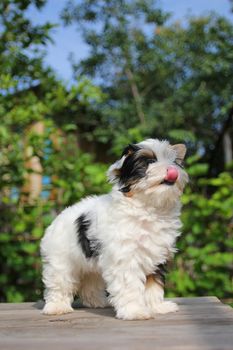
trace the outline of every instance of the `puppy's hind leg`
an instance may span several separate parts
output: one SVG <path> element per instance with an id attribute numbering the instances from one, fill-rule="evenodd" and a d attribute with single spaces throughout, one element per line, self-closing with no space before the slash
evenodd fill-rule
<path id="1" fill-rule="evenodd" d="M 72 277 L 72 274 L 66 268 L 66 272 L 62 267 L 62 263 L 60 262 L 56 264 L 56 267 L 48 263 L 45 264 L 43 270 L 43 281 L 46 286 L 44 296 L 46 303 L 42 312 L 47 315 L 57 315 L 62 314 L 69 313 L 73 311 L 71 304 L 73 300 L 73 296 L 75 291 L 75 284 Z"/>
<path id="2" fill-rule="evenodd" d="M 105 290 L 105 283 L 100 274 L 92 272 L 93 273 L 86 273 L 83 277 L 80 283 L 79 294 L 83 304 L 84 305 L 88 307 L 97 308 L 103 308 L 108 306 L 108 303 Z"/>

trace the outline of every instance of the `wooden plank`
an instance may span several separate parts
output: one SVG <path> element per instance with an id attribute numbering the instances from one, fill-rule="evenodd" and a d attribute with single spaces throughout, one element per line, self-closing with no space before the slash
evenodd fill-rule
<path id="1" fill-rule="evenodd" d="M 169 299 L 169 298 L 166 300 L 172 300 L 179 303 L 179 305 L 188 304 L 188 305 L 197 304 L 217 303 L 221 305 L 222 305 L 217 297 L 213 296 L 209 296 L 207 297 L 203 297 L 183 298 L 175 298 Z M 29 302 L 21 303 L 0 303 L 0 310 L 12 310 L 12 307 L 15 311 L 16 309 L 21 310 L 26 310 L 29 308 L 27 307 L 35 306 L 35 308 L 42 309 L 44 302 L 40 300 L 38 302 L 34 303 Z M 79 306 L 78 302 L 73 305 Z"/>
<path id="2" fill-rule="evenodd" d="M 109 308 L 105 309 L 89 309 L 85 308 L 77 309 L 71 314 L 59 316 L 44 316 L 37 307 L 42 307 L 41 303 L 5 304 L 0 304 L 0 350 L 20 350 L 30 349 L 34 350 L 61 349 L 92 350 L 101 349 L 154 350 L 158 349 L 185 350 L 203 349 L 208 350 L 233 350 L 233 312 L 231 307 L 222 304 L 216 297 L 207 297 L 205 298 L 179 298 L 173 299 L 180 305 L 180 309 L 177 313 L 157 316 L 156 319 L 144 321 L 123 321 L 115 319 L 113 310 Z"/>
<path id="3" fill-rule="evenodd" d="M 214 303 L 218 303 L 220 302 L 218 298 L 214 296 L 205 296 L 207 297 L 202 297 L 184 298 L 173 298 L 172 300 L 179 303 L 180 304 L 187 304 L 191 305 L 196 304 L 201 304 Z"/>

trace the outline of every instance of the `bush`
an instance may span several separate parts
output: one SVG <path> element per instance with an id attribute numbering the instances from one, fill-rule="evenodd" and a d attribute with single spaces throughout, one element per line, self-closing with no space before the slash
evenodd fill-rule
<path id="1" fill-rule="evenodd" d="M 1 287 L 0 292 L 0 301 L 16 302 L 34 300 L 42 297 L 41 269 L 39 253 L 39 243 L 44 231 L 59 211 L 89 194 L 101 194 L 109 190 L 105 175 L 107 164 L 96 163 L 91 155 L 80 151 L 77 145 L 77 125 L 67 120 L 59 127 L 57 118 L 51 117 L 43 118 L 42 112 L 37 121 L 32 120 L 31 114 L 25 114 L 26 109 L 20 105 L 13 110 L 10 104 L 8 115 L 0 129 L 0 144 L 1 148 L 0 163 L 0 206 L 1 210 L 0 225 L 1 229 L 0 236 L 1 253 L 0 258 L 1 269 L 0 278 Z M 192 180 L 191 185 L 187 188 L 183 197 L 184 208 L 182 213 L 183 227 L 183 232 L 178 244 L 179 251 L 175 259 L 174 269 L 168 275 L 167 296 L 188 296 L 213 294 L 221 298 L 229 298 L 232 291 L 232 276 L 233 266 L 232 249 L 233 245 L 232 218 L 233 197 L 232 192 L 233 182 L 230 172 L 224 172 L 216 178 L 208 179 L 207 174 L 207 165 L 200 162 L 197 156 L 188 158 L 188 171 Z M 37 172 L 28 165 L 30 159 L 37 159 L 42 169 L 37 175 L 43 177 L 42 192 L 34 199 L 25 187 L 28 177 Z M 127 139 L 140 139 L 142 134 L 136 129 L 130 129 L 127 138 L 117 138 L 114 151 L 118 152 Z M 43 133 L 36 132 L 35 127 L 36 123 L 43 123 Z M 16 123 L 14 119 L 17 110 L 20 115 L 20 120 Z M 57 114 L 50 105 L 52 115 Z M 43 105 L 49 106 L 47 99 Z M 54 97 L 48 100 L 54 101 Z"/>
<path id="2" fill-rule="evenodd" d="M 214 295 L 220 298 L 228 298 L 232 296 L 233 256 L 232 252 L 233 244 L 233 224 L 232 219 L 233 197 L 233 178 L 229 172 L 225 172 L 213 179 L 208 179 L 202 175 L 198 177 L 194 185 L 187 188 L 183 197 L 183 202 L 184 206 L 182 214 L 183 227 L 182 231 L 182 235 L 178 243 L 178 252 L 175 259 L 175 264 L 176 268 L 171 271 L 168 278 L 168 285 L 167 292 L 168 296 L 193 296 Z M 189 170 L 199 173 L 201 168 L 200 165 L 193 165 Z"/>
<path id="3" fill-rule="evenodd" d="M 15 162 L 15 154 L 20 148 L 20 137 L 16 141 L 12 154 L 8 154 L 8 166 L 3 175 L 7 179 L 7 183 L 2 181 L 1 199 L 0 236 L 1 253 L 0 260 L 1 271 L 0 276 L 0 301 L 14 302 L 33 301 L 42 297 L 41 266 L 39 251 L 39 243 L 45 229 L 59 212 L 67 206 L 73 204 L 84 196 L 95 193 L 100 194 L 107 191 L 109 186 L 106 182 L 105 173 L 107 169 L 106 165 L 93 162 L 93 156 L 82 152 L 76 147 L 76 139 L 73 132 L 67 133 L 65 137 L 62 133 L 58 134 L 56 128 L 50 124 L 44 136 L 29 134 L 32 155 L 38 155 L 43 168 L 43 185 L 41 196 L 36 199 L 31 200 L 28 193 L 23 193 L 22 186 L 24 181 L 25 171 L 23 165 L 23 158 L 18 155 L 19 161 Z M 56 142 L 52 144 L 51 140 L 56 133 Z M 1 159 L 3 165 L 5 159 Z M 14 164 L 18 164 L 16 169 Z"/>

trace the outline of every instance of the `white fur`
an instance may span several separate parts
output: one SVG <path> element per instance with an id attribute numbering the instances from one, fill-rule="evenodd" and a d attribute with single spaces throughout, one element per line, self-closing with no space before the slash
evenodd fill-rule
<path id="1" fill-rule="evenodd" d="M 127 197 L 119 191 L 119 185 L 115 184 L 111 192 L 106 195 L 89 197 L 63 211 L 48 228 L 41 243 L 41 251 L 43 259 L 43 281 L 46 287 L 44 296 L 46 303 L 43 312 L 47 314 L 60 314 L 72 311 L 71 303 L 75 294 L 79 294 L 84 304 L 91 307 L 104 307 L 109 302 L 115 308 L 117 317 L 123 319 L 146 319 L 154 316 L 158 313 L 164 313 L 178 310 L 175 303 L 164 302 L 162 287 L 155 284 L 150 290 L 146 290 L 146 277 L 155 271 L 156 266 L 165 263 L 168 257 L 175 252 L 175 242 L 180 233 L 181 223 L 179 218 L 181 205 L 179 199 L 187 179 L 186 173 L 177 166 L 179 177 L 175 186 L 159 185 L 166 175 L 167 167 L 173 164 L 177 155 L 167 141 L 161 141 L 149 139 L 138 145 L 152 150 L 157 154 L 158 162 L 149 165 L 146 177 L 137 182 L 132 188 L 133 197 Z M 83 213 L 88 214 L 93 223 L 87 237 L 97 239 L 101 244 L 101 249 L 99 257 L 86 258 L 78 242 L 75 221 Z M 110 167 L 108 175 L 113 183 L 114 179 L 113 173 L 116 168 L 122 166 L 123 162 L 121 159 Z M 105 296 L 105 288 L 109 295 L 108 301 Z"/>

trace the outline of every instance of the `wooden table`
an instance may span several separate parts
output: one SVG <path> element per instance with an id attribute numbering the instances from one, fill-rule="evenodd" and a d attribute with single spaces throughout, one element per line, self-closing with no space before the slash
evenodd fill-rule
<path id="1" fill-rule="evenodd" d="M 215 297 L 200 297 L 198 298 L 180 298 L 174 299 L 180 306 L 180 311 L 174 314 L 158 315 L 157 319 L 142 321 L 122 321 L 114 318 L 114 313 L 112 309 L 90 309 L 84 308 L 76 309 L 74 313 L 61 316 L 45 316 L 41 314 L 39 309 L 40 303 L 0 304 L 0 350 L 24 350 L 71 349 L 90 350 L 99 349 L 156 350 L 175 350 L 207 349 L 212 350 L 233 350 L 233 309 L 229 306 L 223 304 Z"/>

